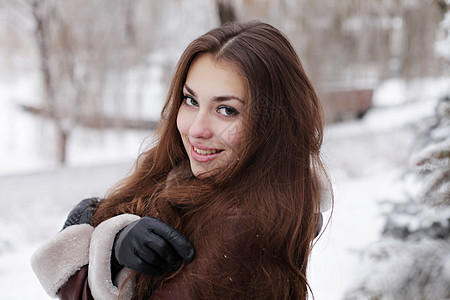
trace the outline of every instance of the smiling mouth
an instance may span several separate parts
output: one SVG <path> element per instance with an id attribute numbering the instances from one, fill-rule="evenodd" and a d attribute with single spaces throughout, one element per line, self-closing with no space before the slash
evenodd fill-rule
<path id="1" fill-rule="evenodd" d="M 199 149 L 194 146 L 193 145 L 193 150 L 197 153 L 201 155 L 210 155 L 219 153 L 223 151 L 224 150 L 216 149 L 210 149 L 206 150 L 202 149 Z"/>

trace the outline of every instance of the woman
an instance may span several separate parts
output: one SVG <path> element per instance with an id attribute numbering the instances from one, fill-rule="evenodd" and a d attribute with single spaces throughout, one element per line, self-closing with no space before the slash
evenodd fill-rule
<path id="1" fill-rule="evenodd" d="M 320 155 L 323 127 L 320 103 L 296 53 L 284 35 L 272 26 L 259 22 L 230 24 L 211 31 L 193 41 L 182 54 L 176 69 L 161 116 L 157 145 L 139 156 L 133 173 L 111 192 L 99 205 L 91 221 L 92 225 L 84 224 L 70 226 L 34 256 L 33 265 L 42 282 L 47 267 L 44 263 L 62 240 L 67 248 L 79 247 L 76 253 L 60 259 L 57 264 L 64 264 L 75 257 L 84 257 L 66 269 L 71 270 L 48 282 L 54 295 L 81 266 L 88 265 L 89 287 L 95 299 L 104 299 L 108 296 L 143 299 L 306 299 L 308 292 L 306 272 L 313 239 L 321 225 L 320 212 L 330 203 L 324 187 L 328 186 Z M 158 239 L 139 240 L 149 232 L 157 232 Z M 144 243 L 152 256 L 141 260 L 145 256 Z M 136 270 L 130 273 L 125 268 L 116 275 L 123 266 Z M 69 246 L 75 238 L 75 246 Z"/>

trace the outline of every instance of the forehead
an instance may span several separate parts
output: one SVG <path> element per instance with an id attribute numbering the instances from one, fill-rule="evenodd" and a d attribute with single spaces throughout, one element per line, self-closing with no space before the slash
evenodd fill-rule
<path id="1" fill-rule="evenodd" d="M 247 95 L 247 86 L 245 81 L 238 68 L 233 64 L 226 61 L 214 60 L 212 54 L 201 54 L 195 58 L 189 69 L 185 83 L 197 93 L 201 96 L 209 97 L 229 95 L 238 97 L 241 99 L 245 99 Z"/>

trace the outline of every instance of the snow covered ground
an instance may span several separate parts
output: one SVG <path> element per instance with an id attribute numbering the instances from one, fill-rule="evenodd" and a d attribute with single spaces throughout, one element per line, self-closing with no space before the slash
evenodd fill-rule
<path id="1" fill-rule="evenodd" d="M 5 94 L 0 94 L 0 201 L 2 208 L 0 212 L 0 298 L 5 300 L 48 299 L 30 268 L 29 259 L 36 247 L 59 231 L 69 210 L 81 199 L 92 196 L 100 196 L 131 168 L 145 134 L 137 132 L 102 134 L 90 131 L 88 138 L 77 135 L 70 144 L 69 167 L 58 168 L 46 154 L 45 126 L 16 109 L 11 99 L 17 97 L 16 90 L 24 93 L 33 89 L 9 89 L 2 85 Z M 449 78 L 438 80 L 423 80 L 406 86 L 398 82 L 389 82 L 379 87 L 375 94 L 375 107 L 361 120 L 337 124 L 327 127 L 323 155 L 329 169 L 334 186 L 335 200 L 332 219 L 313 251 L 309 277 L 312 289 L 317 300 L 341 299 L 345 291 L 356 276 L 362 250 L 380 237 L 380 230 L 384 223 L 382 200 L 406 193 L 401 177 L 406 169 L 410 148 L 415 139 L 415 122 L 432 114 L 438 96 L 450 86 Z M 389 101 L 394 95 L 398 96 Z"/>

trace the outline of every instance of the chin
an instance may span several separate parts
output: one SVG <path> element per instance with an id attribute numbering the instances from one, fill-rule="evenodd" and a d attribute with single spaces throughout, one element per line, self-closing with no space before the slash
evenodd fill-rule
<path id="1" fill-rule="evenodd" d="M 198 178 L 200 179 L 208 177 L 209 173 L 208 171 L 202 170 L 192 170 L 193 175 Z"/>
<path id="2" fill-rule="evenodd" d="M 200 179 L 208 177 L 210 174 L 211 176 L 211 170 L 199 167 L 194 166 L 193 168 L 191 163 L 191 171 L 195 177 L 199 178 Z"/>

